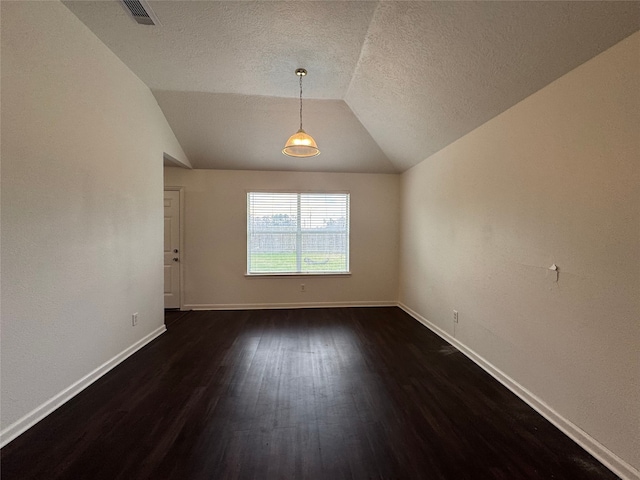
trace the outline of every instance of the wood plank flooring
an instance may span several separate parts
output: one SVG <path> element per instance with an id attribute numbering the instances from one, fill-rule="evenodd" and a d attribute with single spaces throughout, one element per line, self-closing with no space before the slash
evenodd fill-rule
<path id="1" fill-rule="evenodd" d="M 455 349 L 397 308 L 320 309 L 167 313 L 167 332 L 0 451 L 2 479 L 106 479 L 435 479 L 605 479 L 618 478 L 558 430 Z"/>

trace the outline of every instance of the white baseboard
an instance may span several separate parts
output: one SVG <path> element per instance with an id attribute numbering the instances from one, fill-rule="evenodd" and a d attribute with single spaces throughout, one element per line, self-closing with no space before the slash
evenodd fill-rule
<path id="1" fill-rule="evenodd" d="M 573 423 L 559 414 L 542 400 L 471 349 L 421 315 L 402 303 L 397 303 L 399 307 L 415 319 L 454 346 L 470 359 L 544 417 L 603 464 L 624 480 L 640 480 L 640 471 L 619 457 Z"/>
<path id="2" fill-rule="evenodd" d="M 393 307 L 398 306 L 397 301 L 364 301 L 360 302 L 319 302 L 297 303 L 274 303 L 252 304 L 184 304 L 184 310 L 243 310 L 266 309 L 284 309 L 307 308 L 336 308 L 359 307 Z"/>
<path id="3" fill-rule="evenodd" d="M 146 345 L 166 331 L 166 327 L 163 325 L 147 335 L 86 375 L 6 428 L 0 431 L 0 448 L 3 447 L 37 423 L 97 380 L 134 353 Z"/>

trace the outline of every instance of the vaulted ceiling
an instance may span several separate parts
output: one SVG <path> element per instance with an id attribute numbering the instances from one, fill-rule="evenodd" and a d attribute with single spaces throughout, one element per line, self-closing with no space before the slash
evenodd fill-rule
<path id="1" fill-rule="evenodd" d="M 65 5 L 149 86 L 194 168 L 358 172 L 400 172 L 406 170 L 629 35 L 640 29 L 640 2 L 554 1 L 474 2 L 436 1 L 171 1 L 148 1 L 162 25 L 154 26 L 137 25 L 118 1 L 65 1 Z M 302 66 L 310 72 L 304 79 L 304 129 L 316 138 L 322 155 L 307 159 L 288 158 L 281 153 L 284 143 L 298 128 L 298 80 L 293 71 Z"/>

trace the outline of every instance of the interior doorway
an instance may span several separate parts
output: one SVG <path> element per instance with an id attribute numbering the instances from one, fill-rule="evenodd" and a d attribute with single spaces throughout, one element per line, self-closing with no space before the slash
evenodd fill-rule
<path id="1" fill-rule="evenodd" d="M 164 187 L 164 305 L 165 309 L 178 309 L 182 308 L 182 276 L 181 261 L 183 253 L 182 248 L 182 227 L 183 187 Z"/>

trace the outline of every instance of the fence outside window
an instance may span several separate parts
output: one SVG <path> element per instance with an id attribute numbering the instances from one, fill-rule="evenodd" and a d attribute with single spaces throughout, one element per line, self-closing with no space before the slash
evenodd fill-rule
<path id="1" fill-rule="evenodd" d="M 278 193 L 250 192 L 247 196 L 247 274 L 292 273 L 347 273 L 349 269 L 349 193 Z"/>

